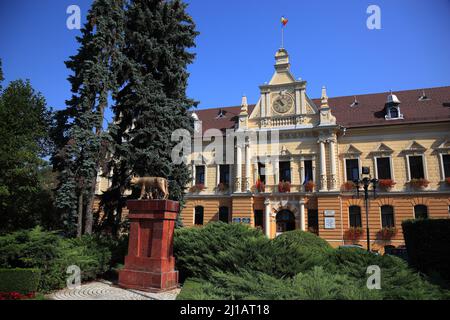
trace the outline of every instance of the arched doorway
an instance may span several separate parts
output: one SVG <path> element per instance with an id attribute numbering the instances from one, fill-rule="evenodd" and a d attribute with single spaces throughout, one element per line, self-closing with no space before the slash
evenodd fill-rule
<path id="1" fill-rule="evenodd" d="M 282 210 L 277 213 L 276 218 L 276 229 L 277 235 L 278 235 L 285 232 L 295 230 L 295 217 L 293 213 L 289 210 Z"/>

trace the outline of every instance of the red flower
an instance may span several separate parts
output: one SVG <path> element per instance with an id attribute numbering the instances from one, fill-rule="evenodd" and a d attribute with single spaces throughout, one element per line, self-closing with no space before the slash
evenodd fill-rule
<path id="1" fill-rule="evenodd" d="M 380 179 L 378 182 L 379 187 L 385 189 L 389 189 L 393 187 L 396 183 L 391 179 Z"/>
<path id="2" fill-rule="evenodd" d="M 292 191 L 291 190 L 291 186 L 290 182 L 289 182 L 284 181 L 280 182 L 278 186 L 278 190 L 280 193 L 284 193 Z"/>

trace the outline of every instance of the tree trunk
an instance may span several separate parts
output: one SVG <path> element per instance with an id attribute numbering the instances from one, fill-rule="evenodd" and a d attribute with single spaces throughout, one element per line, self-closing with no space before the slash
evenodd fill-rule
<path id="1" fill-rule="evenodd" d="M 96 158 L 97 162 L 95 170 L 95 175 L 92 181 L 90 189 L 89 196 L 86 206 L 86 216 L 85 229 L 85 233 L 91 235 L 93 231 L 93 206 L 95 198 L 95 192 L 98 175 L 100 168 L 100 164 L 103 159 L 101 159 L 104 155 L 103 145 L 101 144 L 98 157 Z M 101 121 L 97 124 L 96 129 L 96 134 L 99 138 L 103 130 L 103 126 L 104 112 L 106 104 L 100 104 L 99 107 L 99 112 Z"/>
<path id="2" fill-rule="evenodd" d="M 83 192 L 80 192 L 78 199 L 78 216 L 77 233 L 77 237 L 80 238 L 82 237 L 83 225 Z"/>
<path id="3" fill-rule="evenodd" d="M 94 179 L 92 183 L 91 188 L 89 195 L 89 198 L 86 204 L 86 214 L 85 229 L 85 233 L 89 235 L 93 234 L 93 207 L 95 196 L 96 179 Z"/>

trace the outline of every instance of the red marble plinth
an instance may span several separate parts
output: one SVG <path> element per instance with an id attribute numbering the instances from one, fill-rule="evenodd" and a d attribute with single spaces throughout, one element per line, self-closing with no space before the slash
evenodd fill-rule
<path id="1" fill-rule="evenodd" d="M 131 200 L 127 204 L 129 210 L 130 228 L 130 234 L 128 255 L 125 259 L 125 267 L 119 273 L 119 286 L 129 289 L 133 289 L 152 292 L 158 292 L 170 290 L 177 288 L 178 284 L 178 271 L 175 271 L 175 259 L 173 256 L 173 240 L 175 223 L 179 209 L 179 202 L 164 200 Z"/>

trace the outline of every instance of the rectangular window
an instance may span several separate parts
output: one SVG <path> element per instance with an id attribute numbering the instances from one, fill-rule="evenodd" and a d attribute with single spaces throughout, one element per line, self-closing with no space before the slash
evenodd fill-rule
<path id="1" fill-rule="evenodd" d="M 382 227 L 385 228 L 390 227 L 394 227 L 395 225 L 393 208 L 394 207 L 386 205 L 381 207 Z"/>
<path id="2" fill-rule="evenodd" d="M 346 159 L 346 167 L 347 181 L 351 181 L 358 180 L 359 178 L 359 160 L 357 159 Z"/>
<path id="3" fill-rule="evenodd" d="M 254 214 L 255 227 L 258 228 L 258 227 L 262 229 L 264 228 L 264 221 L 263 216 L 264 218 L 263 210 L 256 210 L 255 209 Z"/>
<path id="4" fill-rule="evenodd" d="M 261 163 L 258 163 L 258 170 L 259 178 L 265 185 L 266 181 L 266 171 L 265 164 Z"/>
<path id="5" fill-rule="evenodd" d="M 319 219 L 318 210 L 316 209 L 308 209 L 308 231 L 310 232 L 318 235 L 319 233 Z"/>
<path id="6" fill-rule="evenodd" d="M 378 179 L 392 179 L 391 171 L 390 158 L 385 157 L 383 158 L 378 158 L 376 159 L 377 163 L 377 171 Z"/>
<path id="7" fill-rule="evenodd" d="M 219 169 L 220 171 L 220 183 L 225 184 L 229 184 L 230 182 L 230 166 L 228 165 L 220 165 Z"/>
<path id="8" fill-rule="evenodd" d="M 409 157 L 410 177 L 412 179 L 421 179 L 425 178 L 424 171 L 423 161 L 423 157 L 421 156 L 411 156 Z"/>
<path id="9" fill-rule="evenodd" d="M 205 166 L 196 166 L 195 179 L 196 186 L 197 185 L 201 184 L 205 185 Z"/>
<path id="10" fill-rule="evenodd" d="M 284 162 L 280 162 L 279 165 L 279 173 L 280 181 L 289 182 L 291 182 L 291 168 L 289 160 Z"/>
<path id="11" fill-rule="evenodd" d="M 445 178 L 449 178 L 450 176 L 450 155 L 442 155 L 443 164 L 444 170 L 444 174 Z"/>
<path id="12" fill-rule="evenodd" d="M 358 206 L 353 206 L 349 207 L 349 221 L 350 227 L 356 228 L 361 227 L 362 227 L 361 214 L 361 208 Z"/>
<path id="13" fill-rule="evenodd" d="M 309 181 L 314 181 L 313 170 L 312 160 L 308 160 L 304 161 L 304 171 L 305 183 Z"/>

